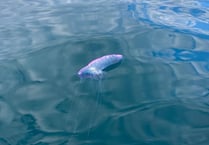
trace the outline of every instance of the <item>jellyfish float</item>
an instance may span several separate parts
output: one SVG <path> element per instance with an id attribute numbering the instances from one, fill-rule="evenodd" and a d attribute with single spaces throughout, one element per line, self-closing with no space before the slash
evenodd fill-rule
<path id="1" fill-rule="evenodd" d="M 78 75 L 81 78 L 89 78 L 99 80 L 97 79 L 102 79 L 103 77 L 104 71 L 110 70 L 110 69 L 115 67 L 120 64 L 123 58 L 124 57 L 120 54 L 109 54 L 111 55 L 106 55 L 96 59 L 92 61 L 86 66 L 79 70 Z"/>

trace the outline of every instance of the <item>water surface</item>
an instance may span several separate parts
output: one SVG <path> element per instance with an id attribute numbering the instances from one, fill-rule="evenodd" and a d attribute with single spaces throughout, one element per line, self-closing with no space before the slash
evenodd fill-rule
<path id="1" fill-rule="evenodd" d="M 1 14 L 0 35 L 1 44 L 0 52 L 0 145 L 7 145 L 198 145 L 209 145 L 209 66 L 208 15 L 209 11 L 207 2 L 199 0 L 186 2 L 170 0 L 157 2 L 153 0 L 145 1 L 130 0 L 124 1 L 85 1 L 81 0 L 49 1 L 38 0 L 34 2 L 23 0 L 10 1 L 0 1 Z M 95 58 L 111 53 L 118 53 L 124 55 L 124 60 L 120 66 L 106 73 L 104 79 L 100 81 L 90 80 L 80 80 L 77 75 L 77 71 Z"/>

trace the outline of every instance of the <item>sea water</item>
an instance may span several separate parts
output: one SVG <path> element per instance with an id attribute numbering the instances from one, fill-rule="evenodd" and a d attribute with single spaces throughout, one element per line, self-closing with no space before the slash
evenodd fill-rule
<path id="1" fill-rule="evenodd" d="M 64 0 L 60 1 L 54 0 L 49 1 L 39 0 L 34 1 L 20 0 L 1 0 L 0 5 L 1 13 L 0 36 L 0 145 L 7 145 L 198 145 L 209 145 L 209 139 L 209 23 L 209 0 L 190 0 L 186 1 L 178 0 L 121 0 L 117 1 L 111 0 L 86 1 L 82 0 Z M 77 75 L 78 71 L 90 61 L 108 54 L 122 54 L 124 58 L 120 66 L 105 73 L 102 80 L 81 80 Z"/>

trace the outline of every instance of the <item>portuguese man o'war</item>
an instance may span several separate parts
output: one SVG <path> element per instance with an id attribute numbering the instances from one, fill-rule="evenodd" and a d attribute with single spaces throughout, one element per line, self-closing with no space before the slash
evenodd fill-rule
<path id="1" fill-rule="evenodd" d="M 78 75 L 81 78 L 86 78 L 101 79 L 103 76 L 103 72 L 107 70 L 111 67 L 116 65 L 120 64 L 123 58 L 124 57 L 120 54 L 109 54 L 111 55 L 106 55 L 96 59 L 92 61 L 86 66 L 79 70 Z"/>
<path id="2" fill-rule="evenodd" d="M 99 109 L 98 110 L 98 106 L 100 103 L 100 99 L 102 95 L 102 88 L 101 83 L 104 73 L 105 72 L 110 70 L 118 66 L 122 62 L 123 56 L 124 55 L 118 54 L 109 54 L 95 59 L 90 62 L 85 66 L 79 70 L 77 74 L 81 79 L 81 80 L 84 79 L 88 78 L 96 80 L 96 86 L 94 86 L 93 91 L 93 92 L 96 91 L 95 94 L 97 99 L 96 100 L 95 112 L 93 112 L 91 121 L 88 127 L 88 136 L 90 133 L 94 123 L 93 122 L 94 119 L 93 119 Z M 95 84 L 95 81 L 93 81 L 94 82 Z"/>

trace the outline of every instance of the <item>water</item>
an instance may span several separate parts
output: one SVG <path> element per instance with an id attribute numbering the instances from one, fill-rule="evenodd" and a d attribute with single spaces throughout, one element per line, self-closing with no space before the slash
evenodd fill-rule
<path id="1" fill-rule="evenodd" d="M 209 9 L 208 1 L 199 0 L 183 1 L 166 0 L 162 2 L 153 0 L 146 1 L 132 0 L 117 1 L 111 0 L 87 1 L 82 0 L 44 1 L 9 0 L 0 2 L 1 13 L 0 34 L 1 45 L 0 52 L 0 145 L 7 145 L 198 145 L 209 145 L 209 57 L 208 42 L 209 30 L 208 17 Z M 120 66 L 106 73 L 104 79 L 100 81 L 90 80 L 80 80 L 76 74 L 78 70 L 97 57 L 118 52 L 124 56 L 124 60 Z"/>

